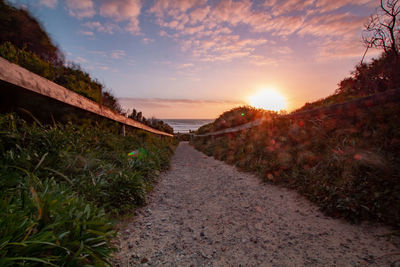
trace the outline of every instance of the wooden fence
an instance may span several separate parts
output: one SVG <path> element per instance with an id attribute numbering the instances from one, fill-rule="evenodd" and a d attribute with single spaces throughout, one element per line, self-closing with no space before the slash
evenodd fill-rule
<path id="1" fill-rule="evenodd" d="M 126 117 L 113 111 L 107 107 L 103 106 L 57 84 L 29 71 L 0 57 L 0 83 L 1 81 L 0 91 L 3 91 L 2 98 L 6 97 L 16 96 L 10 90 L 16 91 L 27 92 L 23 97 L 36 96 L 36 100 L 39 97 L 50 99 L 59 103 L 65 104 L 76 109 L 86 111 L 117 122 L 124 126 L 128 126 L 147 131 L 159 135 L 172 137 L 173 135 L 152 128 L 144 124 Z M 2 99 L 2 103 L 6 103 L 9 99 Z M 38 109 L 45 108 L 42 106 L 37 106 Z"/>

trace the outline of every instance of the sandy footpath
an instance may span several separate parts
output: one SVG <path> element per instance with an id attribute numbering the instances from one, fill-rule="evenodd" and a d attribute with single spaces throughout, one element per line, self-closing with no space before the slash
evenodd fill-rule
<path id="1" fill-rule="evenodd" d="M 137 212 L 136 216 L 121 223 L 119 247 L 114 264 L 118 266 L 133 266 L 142 265 L 157 266 L 161 265 L 172 266 L 340 266 L 388 266 L 396 260 L 400 260 L 400 255 L 389 255 L 400 252 L 387 238 L 385 234 L 390 233 L 391 229 L 366 225 L 352 225 L 344 221 L 324 216 L 316 207 L 295 192 L 271 185 L 260 184 L 260 180 L 253 175 L 240 172 L 234 167 L 208 157 L 189 146 L 187 142 L 181 142 L 171 162 L 171 169 L 162 175 L 158 184 L 149 198 L 149 204 Z"/>

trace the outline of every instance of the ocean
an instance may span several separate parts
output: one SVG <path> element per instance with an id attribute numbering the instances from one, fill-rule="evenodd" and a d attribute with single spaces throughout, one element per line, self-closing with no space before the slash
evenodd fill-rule
<path id="1" fill-rule="evenodd" d="M 162 119 L 162 120 L 170 125 L 174 129 L 174 133 L 188 133 L 190 130 L 193 131 L 197 130 L 200 127 L 206 124 L 210 123 L 214 121 L 214 119 Z"/>

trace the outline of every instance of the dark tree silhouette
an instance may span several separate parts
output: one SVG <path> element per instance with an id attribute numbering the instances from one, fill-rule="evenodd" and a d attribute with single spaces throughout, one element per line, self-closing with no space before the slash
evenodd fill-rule
<path id="1" fill-rule="evenodd" d="M 400 4 L 399 0 L 381 0 L 380 5 L 376 13 L 372 15 L 366 24 L 363 36 L 363 41 L 366 47 L 366 50 L 363 57 L 362 62 L 368 49 L 371 48 L 378 48 L 383 49 L 385 53 L 389 53 L 394 54 L 397 58 L 399 55 L 400 28 L 398 24 L 398 17 L 400 13 Z"/>

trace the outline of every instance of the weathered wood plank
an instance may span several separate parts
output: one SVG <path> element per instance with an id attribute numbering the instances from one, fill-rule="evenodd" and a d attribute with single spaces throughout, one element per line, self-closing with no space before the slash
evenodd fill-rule
<path id="1" fill-rule="evenodd" d="M 103 106 L 57 84 L 27 70 L 0 57 L 0 80 L 1 80 L 19 87 L 62 102 L 71 106 L 99 115 L 126 125 L 160 135 L 173 137 L 173 135 L 154 129 L 144 124 L 128 118 L 115 112 L 108 108 Z"/>

